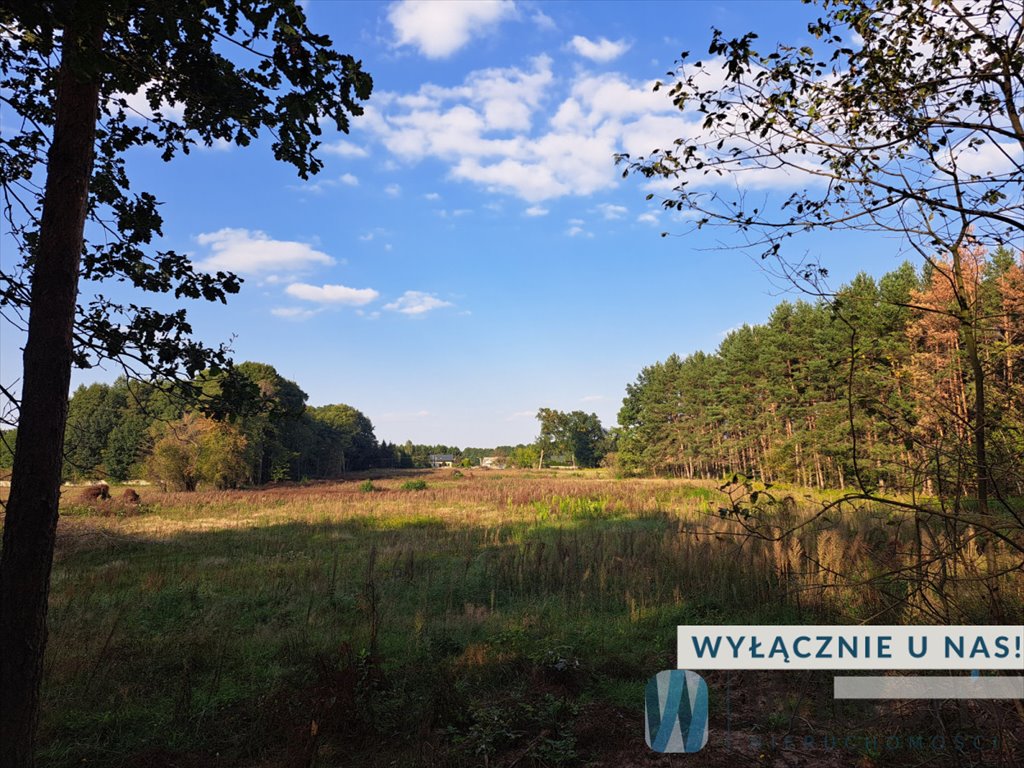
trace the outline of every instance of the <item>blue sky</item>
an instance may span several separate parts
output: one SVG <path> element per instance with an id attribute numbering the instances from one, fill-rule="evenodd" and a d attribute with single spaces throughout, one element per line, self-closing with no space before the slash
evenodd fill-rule
<path id="1" fill-rule="evenodd" d="M 538 430 L 533 415 L 539 407 L 594 411 L 611 427 L 628 384 L 644 366 L 675 352 L 712 351 L 731 327 L 764 320 L 783 295 L 749 252 L 729 248 L 736 239 L 723 229 L 662 239 L 661 231 L 684 232 L 687 223 L 662 212 L 641 179 L 622 179 L 612 160 L 615 152 L 645 153 L 692 127 L 651 84 L 673 66 L 681 50 L 704 54 L 713 25 L 735 34 L 756 30 L 764 42 L 806 43 L 805 23 L 813 11 L 795 2 L 636 2 L 368 3 L 312 1 L 306 6 L 311 28 L 331 35 L 337 48 L 361 58 L 376 82 L 365 116 L 354 120 L 351 134 L 324 136 L 325 171 L 307 183 L 273 160 L 266 141 L 245 149 L 214 146 L 164 165 L 153 151 L 137 151 L 129 160 L 135 186 L 164 200 L 165 246 L 188 252 L 204 267 L 234 269 L 246 279 L 241 293 L 226 305 L 189 305 L 197 336 L 211 344 L 230 340 L 235 359 L 268 362 L 308 391 L 310 404 L 347 402 L 368 414 L 382 440 L 485 446 L 530 441 Z M 822 257 L 839 283 L 862 269 L 879 275 L 900 263 L 899 244 L 866 237 L 824 233 L 801 241 L 808 254 Z M 3 327 L 2 384 L 17 383 L 22 339 L 8 326 Z M 75 372 L 74 384 L 114 379 L 117 369 Z M 765 193 L 785 180 L 764 178 L 757 183 Z"/>

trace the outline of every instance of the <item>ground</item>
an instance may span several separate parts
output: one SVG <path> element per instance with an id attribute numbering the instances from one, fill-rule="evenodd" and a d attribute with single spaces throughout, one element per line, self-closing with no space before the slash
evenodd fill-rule
<path id="1" fill-rule="evenodd" d="M 40 759 L 44 766 L 395 766 L 738 766 L 1018 765 L 1022 757 L 1023 717 L 1010 705 L 841 704 L 832 700 L 830 673 L 706 673 L 712 703 L 709 745 L 697 756 L 657 755 L 643 741 L 643 688 L 649 676 L 675 666 L 675 631 L 678 624 L 850 623 L 877 598 L 866 590 L 823 589 L 814 573 L 793 573 L 786 553 L 770 543 L 740 540 L 735 523 L 719 519 L 714 485 L 673 480 L 617 479 L 598 473 L 444 470 L 355 476 L 342 482 L 175 495 L 139 485 L 140 503 L 127 501 L 115 486 L 111 500 L 85 499 L 72 488 L 65 493 L 52 586 Z M 869 527 L 868 518 L 836 526 L 827 541 L 854 553 Z"/>

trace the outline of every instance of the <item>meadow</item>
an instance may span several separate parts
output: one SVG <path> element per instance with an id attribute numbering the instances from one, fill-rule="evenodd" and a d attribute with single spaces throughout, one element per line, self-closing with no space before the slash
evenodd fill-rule
<path id="1" fill-rule="evenodd" d="M 911 527 L 889 509 L 866 506 L 815 518 L 821 499 L 794 490 L 770 530 L 793 531 L 779 538 L 749 535 L 749 522 L 720 515 L 726 498 L 713 484 L 655 479 L 616 479 L 600 472 L 447 470 L 365 474 L 344 482 L 288 485 L 233 491 L 172 493 L 136 486 L 141 502 L 90 501 L 72 489 L 65 491 L 53 572 L 39 761 L 46 766 L 487 766 L 667 765 L 688 758 L 695 765 L 1019 765 L 1024 758 L 1024 716 L 1010 704 L 857 704 L 832 701 L 830 673 L 706 673 L 712 695 L 711 743 L 699 757 L 657 756 L 646 748 L 643 735 L 643 687 L 650 675 L 674 667 L 677 624 L 894 623 L 922 621 L 929 601 L 897 563 Z M 966 577 L 944 595 L 967 620 L 988 621 L 982 589 Z M 1024 603 L 1024 583 L 1019 570 L 1004 578 L 1001 597 L 1016 615 Z"/>

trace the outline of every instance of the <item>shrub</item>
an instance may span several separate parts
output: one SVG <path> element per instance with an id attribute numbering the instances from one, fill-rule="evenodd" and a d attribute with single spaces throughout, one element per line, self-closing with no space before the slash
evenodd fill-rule
<path id="1" fill-rule="evenodd" d="M 366 478 L 359 486 L 359 490 L 364 493 L 369 493 L 373 492 L 377 490 L 373 484 L 372 480 Z"/>
<path id="2" fill-rule="evenodd" d="M 425 490 L 427 487 L 427 482 L 421 479 L 409 480 L 405 482 L 400 486 L 401 490 L 412 491 L 416 491 Z"/>
<path id="3" fill-rule="evenodd" d="M 194 491 L 200 483 L 207 483 L 219 489 L 236 487 L 245 479 L 246 467 L 244 459 L 247 440 L 237 427 L 188 412 L 180 421 L 155 428 L 161 433 L 147 462 L 148 475 L 166 489 Z"/>

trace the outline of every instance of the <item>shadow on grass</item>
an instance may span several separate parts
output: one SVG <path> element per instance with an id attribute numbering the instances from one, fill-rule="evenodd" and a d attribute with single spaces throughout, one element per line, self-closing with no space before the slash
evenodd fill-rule
<path id="1" fill-rule="evenodd" d="M 799 609 L 764 556 L 713 536 L 697 536 L 670 514 L 620 515 L 613 509 L 560 514 L 560 505 L 547 516 L 481 525 L 452 524 L 439 515 L 372 516 L 162 534 L 158 530 L 110 535 L 110 522 L 78 518 L 73 531 L 90 541 L 65 551 L 54 570 L 40 761 L 47 766 L 160 766 L 649 765 L 642 727 L 643 686 L 651 674 L 674 667 L 677 624 L 829 623 L 830 615 Z M 700 764 L 725 766 L 797 758 L 805 765 L 847 765 L 860 759 L 874 765 L 1015 765 L 1022 734 L 1008 708 L 907 708 L 894 722 L 892 708 L 832 703 L 830 674 L 707 674 L 712 691 L 712 739 Z M 885 750 L 886 734 L 975 733 L 999 745 L 959 754 L 952 740 L 924 755 L 903 747 Z M 802 737 L 850 733 L 882 733 L 882 749 L 802 741 Z M 778 747 L 748 737 L 779 736 Z"/>

